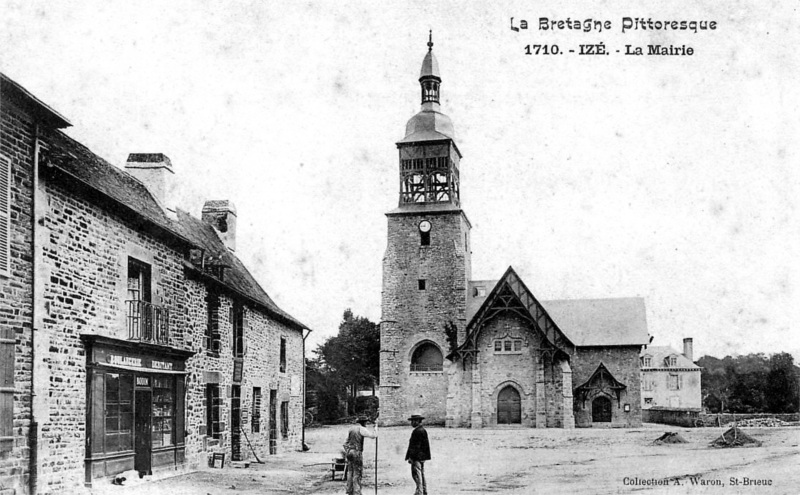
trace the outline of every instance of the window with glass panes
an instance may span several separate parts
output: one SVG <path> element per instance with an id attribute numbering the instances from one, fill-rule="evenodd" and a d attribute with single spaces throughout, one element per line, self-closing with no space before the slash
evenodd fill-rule
<path id="1" fill-rule="evenodd" d="M 206 434 L 211 437 L 217 439 L 221 438 L 220 429 L 220 397 L 218 384 L 206 384 Z"/>
<path id="2" fill-rule="evenodd" d="M 240 304 L 236 303 L 233 308 L 233 353 L 234 357 L 244 357 L 244 352 L 244 307 Z"/>
<path id="3" fill-rule="evenodd" d="M 105 452 L 113 452 L 128 451 L 133 449 L 133 374 L 106 373 L 105 378 Z"/>
<path id="4" fill-rule="evenodd" d="M 170 446 L 174 444 L 174 439 L 173 435 L 175 424 L 175 396 L 174 379 L 171 377 L 155 377 L 153 381 L 153 408 L 152 431 L 152 444 L 154 447 L 163 446 Z"/>
<path id="5" fill-rule="evenodd" d="M 498 339 L 494 340 L 494 350 L 495 354 L 517 354 L 522 352 L 522 340 L 520 339 L 504 338 L 506 339 Z"/>

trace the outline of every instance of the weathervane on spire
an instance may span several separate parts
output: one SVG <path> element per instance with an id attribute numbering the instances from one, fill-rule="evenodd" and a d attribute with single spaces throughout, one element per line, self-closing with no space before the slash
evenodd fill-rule
<path id="1" fill-rule="evenodd" d="M 429 30 L 429 40 L 427 44 L 427 45 L 429 48 L 429 52 L 432 51 L 433 44 L 432 39 L 432 30 Z"/>

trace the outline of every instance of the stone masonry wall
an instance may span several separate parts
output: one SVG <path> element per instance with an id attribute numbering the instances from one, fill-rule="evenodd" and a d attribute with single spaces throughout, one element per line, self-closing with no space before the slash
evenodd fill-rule
<path id="1" fill-rule="evenodd" d="M 302 398 L 302 334 L 278 322 L 262 312 L 246 306 L 245 329 L 246 348 L 241 385 L 242 427 L 260 460 L 269 456 L 269 404 L 270 390 L 277 390 L 276 422 L 277 426 L 277 453 L 301 449 L 303 411 Z M 231 459 L 231 387 L 233 383 L 233 323 L 229 317 L 234 301 L 229 297 L 221 296 L 218 316 L 220 337 L 220 353 L 215 356 L 206 348 L 205 335 L 207 323 L 206 297 L 208 289 L 205 284 L 191 279 L 186 286 L 187 298 L 189 303 L 187 336 L 196 354 L 187 361 L 187 463 L 193 468 L 206 465 L 210 452 L 226 452 L 226 459 Z M 220 406 L 221 438 L 217 441 L 207 435 L 208 430 L 205 391 L 207 382 L 219 384 L 222 402 Z M 260 387 L 262 392 L 260 431 L 254 433 L 252 421 L 254 387 Z M 289 401 L 289 426 L 287 439 L 281 435 L 280 405 L 282 401 Z M 280 373 L 280 337 L 286 338 L 286 372 Z M 245 461 L 254 457 L 243 434 L 241 441 L 241 454 Z"/>
<path id="2" fill-rule="evenodd" d="M 609 426 L 620 427 L 641 427 L 642 419 L 640 393 L 639 346 L 620 346 L 618 347 L 578 347 L 572 361 L 572 380 L 573 387 L 577 387 L 585 383 L 593 374 L 601 362 L 616 379 L 627 387 L 621 394 L 619 402 L 614 396 L 612 400 L 612 420 Z M 574 401 L 575 424 L 579 427 L 587 427 L 592 426 L 592 405 L 590 400 L 581 401 L 576 394 Z M 630 412 L 624 411 L 624 404 L 630 404 Z"/>
<path id="3" fill-rule="evenodd" d="M 0 453 L 0 491 L 6 489 L 15 490 L 17 494 L 27 493 L 29 466 L 28 434 L 30 425 L 32 350 L 31 338 L 32 328 L 32 229 L 31 225 L 33 152 L 34 144 L 34 124 L 25 113 L 15 108 L 8 101 L 3 101 L 0 116 L 0 155 L 11 161 L 10 244 L 10 276 L 0 276 L 0 338 L 15 339 L 13 414 L 13 429 L 14 439 L 11 451 Z"/>
<path id="4" fill-rule="evenodd" d="M 479 353 L 478 358 L 481 377 L 481 408 L 482 426 L 493 426 L 497 424 L 497 399 L 499 391 L 510 384 L 520 392 L 522 426 L 536 426 L 536 372 L 540 359 L 538 349 L 540 345 L 540 336 L 518 317 L 503 315 L 489 322 L 480 335 L 478 342 Z M 522 339 L 522 351 L 518 354 L 496 354 L 494 350 L 494 341 L 507 336 L 516 339 Z"/>
<path id="5" fill-rule="evenodd" d="M 45 340 L 48 352 L 44 360 L 46 365 L 37 376 L 37 383 L 46 383 L 44 392 L 47 396 L 47 414 L 40 420 L 41 438 L 40 444 L 39 487 L 41 494 L 62 491 L 72 492 L 83 485 L 86 432 L 86 355 L 80 333 L 91 332 L 124 340 L 128 338 L 125 322 L 128 258 L 133 257 L 150 264 L 153 303 L 170 308 L 170 343 L 173 347 L 186 348 L 183 337 L 185 327 L 186 299 L 182 288 L 185 282 L 181 253 L 133 227 L 129 219 L 108 212 L 50 180 L 46 185 L 47 208 L 42 229 L 42 270 L 44 274 L 42 327 L 37 338 Z"/>
<path id="6" fill-rule="evenodd" d="M 404 424 L 409 414 L 417 413 L 426 416 L 428 423 L 444 423 L 446 415 L 447 373 L 449 362 L 445 359 L 443 372 L 411 373 L 410 368 L 413 349 L 422 341 L 430 341 L 437 345 L 445 357 L 449 351 L 444 331 L 445 323 L 453 321 L 463 334 L 466 297 L 468 256 L 465 250 L 467 225 L 460 212 L 441 214 L 392 215 L 388 217 L 388 246 L 384 257 L 381 338 L 381 424 Z M 418 225 L 424 219 L 432 223 L 429 246 L 421 246 Z M 418 282 L 425 279 L 426 288 L 420 291 Z"/>

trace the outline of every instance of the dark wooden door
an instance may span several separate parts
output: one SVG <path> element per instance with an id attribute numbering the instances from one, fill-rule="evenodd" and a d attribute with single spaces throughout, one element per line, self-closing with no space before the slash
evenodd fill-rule
<path id="1" fill-rule="evenodd" d="M 277 454 L 277 390 L 270 390 L 269 415 L 269 454 Z"/>
<path id="2" fill-rule="evenodd" d="M 134 469 L 139 472 L 140 476 L 152 474 L 152 392 L 148 390 L 136 390 L 135 395 L 135 418 L 134 422 L 135 432 L 135 446 Z"/>
<path id="3" fill-rule="evenodd" d="M 520 396 L 517 390 L 513 386 L 508 386 L 501 390 L 498 395 L 497 412 L 498 424 L 517 424 L 521 423 L 521 403 Z"/>
<path id="4" fill-rule="evenodd" d="M 612 414 L 611 409 L 611 400 L 606 397 L 601 396 L 594 399 L 592 403 L 592 422 L 611 422 L 611 418 Z"/>
<path id="5" fill-rule="evenodd" d="M 232 460 L 237 461 L 242 461 L 241 444 L 241 389 L 240 385 L 232 385 L 231 416 L 231 438 Z"/>

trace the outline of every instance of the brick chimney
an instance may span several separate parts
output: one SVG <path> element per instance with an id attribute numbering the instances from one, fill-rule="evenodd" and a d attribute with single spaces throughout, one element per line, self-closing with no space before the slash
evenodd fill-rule
<path id="1" fill-rule="evenodd" d="M 693 362 L 693 338 L 683 338 L 683 355 L 688 359 Z"/>
<path id="2" fill-rule="evenodd" d="M 212 200 L 205 202 L 202 211 L 202 220 L 214 227 L 224 244 L 231 252 L 235 252 L 236 242 L 236 226 L 237 214 L 235 206 L 231 201 L 225 200 Z"/>
<path id="3" fill-rule="evenodd" d="M 170 159 L 165 155 L 161 153 L 130 153 L 125 166 L 126 171 L 144 184 L 162 208 L 174 210 L 175 205 L 170 202 L 170 195 L 172 187 L 172 177 L 174 174 Z"/>

